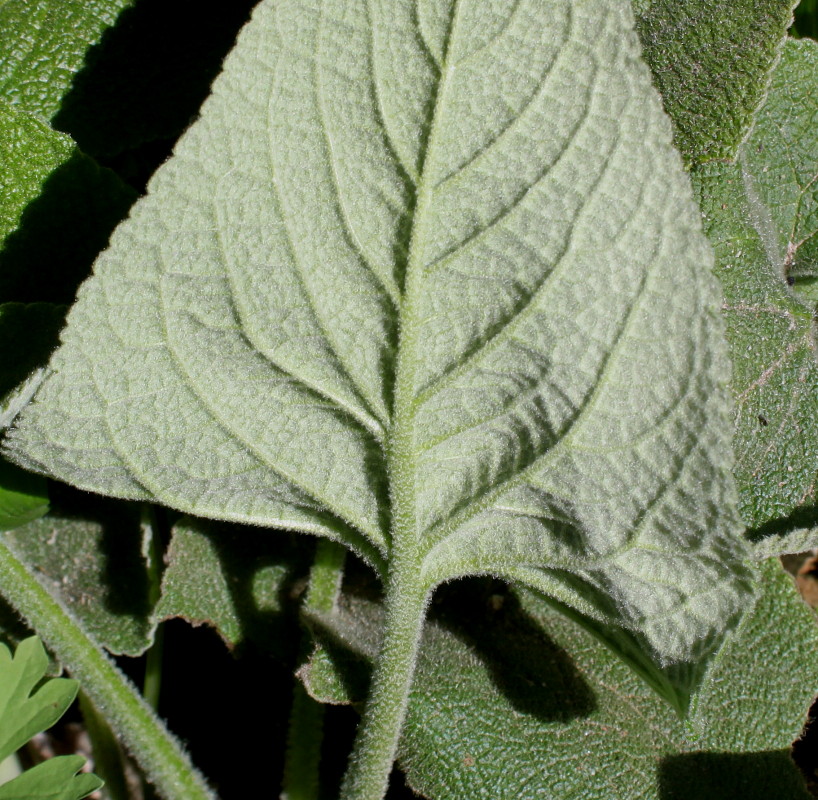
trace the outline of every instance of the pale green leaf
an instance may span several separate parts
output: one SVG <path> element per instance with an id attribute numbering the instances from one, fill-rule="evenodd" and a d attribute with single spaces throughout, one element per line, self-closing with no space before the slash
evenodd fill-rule
<path id="1" fill-rule="evenodd" d="M 752 124 L 753 115 L 765 96 L 770 71 L 777 59 L 797 0 L 633 0 L 645 58 L 652 69 L 654 82 L 661 94 L 665 109 L 674 122 L 675 141 L 688 163 L 696 164 L 715 159 L 733 158 Z"/>
<path id="2" fill-rule="evenodd" d="M 774 559 L 760 566 L 762 593 L 714 658 L 693 698 L 691 715 L 685 723 L 600 642 L 529 592 L 517 599 L 496 586 L 476 584 L 449 592 L 441 614 L 428 623 L 400 750 L 400 762 L 414 790 L 433 800 L 506 800 L 541 797 L 565 800 L 680 800 L 684 798 L 766 800 L 773 798 L 808 800 L 804 782 L 788 754 L 818 687 L 815 669 L 818 639 L 814 616 L 797 595 L 791 580 Z M 328 703 L 361 699 L 366 689 L 367 661 L 377 649 L 378 605 L 347 590 L 337 613 L 324 616 L 319 639 L 335 647 L 322 647 L 301 674 L 312 694 Z"/>
<path id="3" fill-rule="evenodd" d="M 496 2 L 326 2 L 320 7 L 268 0 L 257 7 L 196 122 L 97 263 L 95 277 L 83 287 L 49 377 L 10 439 L 10 453 L 22 463 L 97 492 L 162 502 L 197 515 L 318 533 L 341 540 L 383 572 L 394 552 L 403 553 L 425 588 L 467 574 L 488 572 L 529 583 L 585 614 L 639 630 L 662 657 L 677 660 L 709 647 L 740 609 L 747 587 L 730 473 L 728 366 L 708 248 L 660 100 L 651 85 L 626 0 Z"/>
<path id="4" fill-rule="evenodd" d="M 76 681 L 65 678 L 53 678 L 40 685 L 49 665 L 48 657 L 39 639 L 31 637 L 19 643 L 13 657 L 6 645 L 0 644 L 0 761 L 17 750 L 37 733 L 47 729 L 61 717 L 76 696 L 78 685 Z"/>
<path id="5" fill-rule="evenodd" d="M 53 757 L 27 771 L 13 780 L 0 787 L 0 800 L 80 800 L 102 787 L 103 781 L 97 776 L 91 773 L 78 773 L 85 761 L 82 756 L 68 755 Z"/>
<path id="6" fill-rule="evenodd" d="M 789 40 L 774 74 L 767 101 L 759 112 L 756 125 L 734 164 L 709 164 L 693 172 L 707 233 L 716 251 L 717 271 L 726 293 L 723 308 L 733 359 L 733 391 L 736 398 L 736 475 L 741 495 L 740 514 L 754 530 L 792 513 L 798 506 L 814 504 L 818 437 L 818 363 L 816 359 L 814 303 L 801 296 L 786 280 L 800 270 L 811 270 L 818 209 L 813 193 L 818 153 L 815 119 L 818 108 L 818 46 L 815 42 Z M 790 523 L 785 528 L 812 527 L 806 521 L 798 525 Z"/>

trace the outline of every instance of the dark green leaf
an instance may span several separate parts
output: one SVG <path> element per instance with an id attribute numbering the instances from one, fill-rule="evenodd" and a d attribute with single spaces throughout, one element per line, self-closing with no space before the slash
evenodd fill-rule
<path id="1" fill-rule="evenodd" d="M 689 164 L 733 157 L 752 124 L 753 115 L 765 95 L 769 73 L 777 58 L 797 0 L 634 0 L 638 29 L 647 61 L 666 110 L 674 122 L 676 144 Z"/>
<path id="2" fill-rule="evenodd" d="M 707 668 L 685 723 L 606 647 L 533 594 L 522 592 L 519 601 L 498 585 L 476 584 L 449 592 L 443 612 L 428 624 L 400 751 L 400 762 L 415 790 L 434 800 L 502 800 L 543 796 L 570 800 L 605 797 L 609 800 L 675 800 L 683 798 L 762 800 L 807 800 L 803 779 L 788 755 L 790 744 L 800 733 L 807 710 L 818 687 L 815 668 L 818 638 L 814 615 L 798 597 L 791 580 L 774 559 L 760 566 L 762 594 Z M 376 651 L 379 607 L 358 590 L 346 592 L 340 611 L 312 620 L 324 645 L 301 674 L 312 694 L 326 702 L 358 701 L 366 690 L 367 662 Z"/>
<path id="3" fill-rule="evenodd" d="M 114 653 L 141 654 L 152 640 L 153 626 L 150 616 L 148 576 L 138 506 L 74 494 L 61 489 L 55 497 L 53 513 L 6 535 L 13 545 L 16 554 L 48 581 L 55 597 L 66 604 L 98 642 Z"/>
<path id="4" fill-rule="evenodd" d="M 725 291 L 723 310 L 733 358 L 733 390 L 736 401 L 736 475 L 741 494 L 741 515 L 759 538 L 768 522 L 790 516 L 796 508 L 814 507 L 818 454 L 818 366 L 815 335 L 815 303 L 798 293 L 787 279 L 812 269 L 818 224 L 818 203 L 813 195 L 818 161 L 818 43 L 790 40 L 786 47 L 752 134 L 742 148 L 736 163 L 711 163 L 693 172 L 707 233 L 715 248 L 718 273 Z M 817 520 L 811 519 L 788 523 L 790 529 L 813 527 Z"/>

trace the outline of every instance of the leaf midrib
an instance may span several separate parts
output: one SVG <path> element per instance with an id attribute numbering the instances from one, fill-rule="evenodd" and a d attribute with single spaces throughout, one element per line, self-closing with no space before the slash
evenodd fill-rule
<path id="1" fill-rule="evenodd" d="M 423 267 L 421 256 L 424 250 L 427 212 L 434 189 L 428 173 L 439 134 L 439 123 L 452 68 L 449 58 L 456 32 L 459 12 L 462 7 L 461 0 L 453 0 L 448 32 L 443 49 L 439 75 L 428 123 L 429 127 L 426 146 L 422 152 L 418 171 L 420 176 L 416 191 L 416 202 L 411 224 L 404 282 L 404 292 L 398 315 L 398 348 L 392 429 L 386 453 L 386 462 L 390 477 L 391 523 L 391 549 L 393 554 L 398 551 L 419 570 L 425 553 L 419 551 L 420 540 L 416 516 L 416 455 L 414 447 L 416 353 L 418 316 L 416 310 L 422 287 Z"/>

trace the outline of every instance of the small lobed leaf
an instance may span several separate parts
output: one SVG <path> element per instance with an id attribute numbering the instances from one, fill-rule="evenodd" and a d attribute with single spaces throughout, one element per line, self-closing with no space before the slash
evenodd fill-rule
<path id="1" fill-rule="evenodd" d="M 86 761 L 83 757 L 69 755 L 53 757 L 33 767 L 11 781 L 0 786 L 0 800 L 79 800 L 100 789 L 104 782 L 95 774 L 78 772 Z"/>
<path id="2" fill-rule="evenodd" d="M 746 600 L 748 585 L 732 483 L 726 353 L 709 250 L 670 129 L 640 52 L 626 0 L 496 3 L 325 3 L 319 8 L 292 1 L 259 3 L 201 113 L 95 266 L 95 276 L 84 285 L 46 382 L 8 439 L 8 452 L 22 464 L 104 494 L 162 502 L 196 515 L 323 534 L 350 546 L 384 576 L 398 551 L 423 590 L 463 575 L 486 572 L 529 583 L 586 615 L 638 631 L 662 659 L 679 660 L 712 647 Z"/>
<path id="3" fill-rule="evenodd" d="M 48 657 L 38 637 L 31 637 L 19 643 L 13 656 L 5 645 L 0 644 L 0 745 L 0 760 L 5 758 L 25 744 L 33 735 L 50 727 L 62 716 L 77 694 L 78 686 L 76 681 L 65 678 L 52 678 L 40 686 L 48 667 Z"/>

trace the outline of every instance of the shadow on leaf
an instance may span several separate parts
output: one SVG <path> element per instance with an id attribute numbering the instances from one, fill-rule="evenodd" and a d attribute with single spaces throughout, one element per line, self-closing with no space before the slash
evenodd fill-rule
<path id="1" fill-rule="evenodd" d="M 488 579 L 469 579 L 441 587 L 435 598 L 435 603 L 446 609 L 445 614 L 430 616 L 475 652 L 485 666 L 494 685 L 516 710 L 544 721 L 565 722 L 590 715 L 597 707 L 594 692 L 579 671 L 568 653 L 551 639 L 533 617 L 524 610 L 515 596 L 504 583 Z"/>
<path id="2" fill-rule="evenodd" d="M 802 777 L 787 750 L 750 753 L 719 753 L 697 752 L 665 757 L 660 766 L 660 800 L 687 800 L 694 797 L 698 800 L 770 800 L 776 798 L 791 800 L 808 800 L 809 796 Z"/>
<path id="3" fill-rule="evenodd" d="M 25 207 L 16 230 L 7 237 L 0 253 L 0 302 L 13 301 L 27 303 L 44 302 L 69 305 L 73 301 L 77 286 L 89 273 L 96 256 L 106 245 L 113 229 L 127 213 L 136 195 L 111 172 L 100 167 L 80 152 L 74 151 L 69 158 L 52 172 L 44 182 L 40 194 Z"/>
<path id="4" fill-rule="evenodd" d="M 78 72 L 52 123 L 57 129 L 70 134 L 84 151 L 104 162 L 138 185 L 142 185 L 156 167 L 169 155 L 174 141 L 189 125 L 209 92 L 211 84 L 257 0 L 210 4 L 205 10 L 193 0 L 140 0 L 120 13 L 115 23 L 87 53 L 83 68 Z"/>

